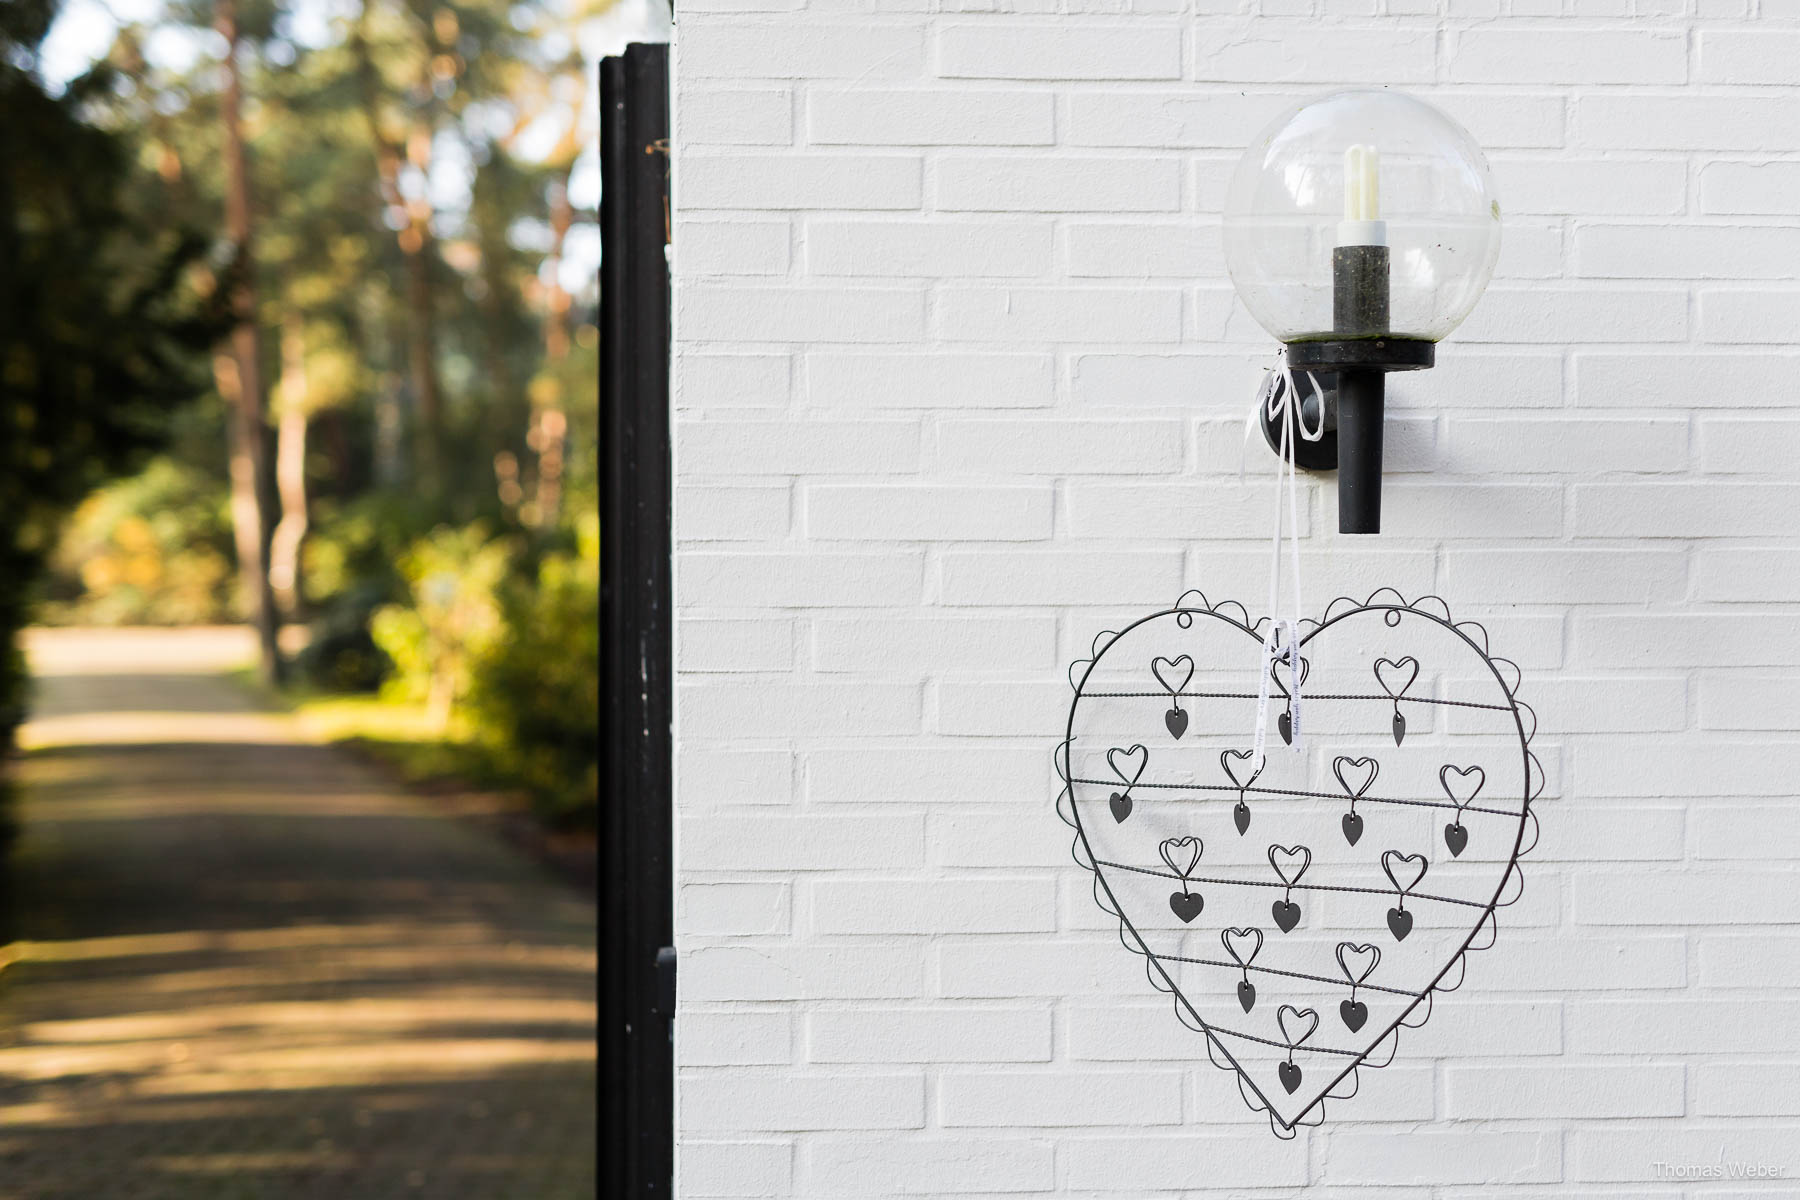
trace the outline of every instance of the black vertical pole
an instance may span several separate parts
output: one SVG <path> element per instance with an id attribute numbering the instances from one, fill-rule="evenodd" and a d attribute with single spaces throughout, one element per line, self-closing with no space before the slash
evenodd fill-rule
<path id="1" fill-rule="evenodd" d="M 601 1070 L 602 1196 L 670 1196 L 673 1170 L 672 911 L 670 480 L 669 402 L 670 288 L 665 251 L 668 227 L 668 59 L 665 45 L 633 45 L 601 64 L 602 166 L 601 233 L 602 685 L 606 702 L 607 766 L 600 811 Z"/>
<path id="2" fill-rule="evenodd" d="M 1349 367 L 1338 372 L 1338 489 L 1340 534 L 1379 534 L 1385 397 L 1385 379 L 1383 371 Z M 1334 334 L 1344 338 L 1382 337 L 1389 331 L 1389 248 L 1383 245 L 1347 245 L 1333 250 Z"/>

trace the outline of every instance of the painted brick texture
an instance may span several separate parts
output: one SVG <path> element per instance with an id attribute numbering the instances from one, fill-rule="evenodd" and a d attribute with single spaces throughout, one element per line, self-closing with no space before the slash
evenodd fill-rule
<path id="1" fill-rule="evenodd" d="M 1790 1196 L 1800 1168 L 1800 421 L 1789 416 L 1800 378 L 1800 3 L 1766 0 L 702 0 L 677 5 L 674 188 L 677 684 L 679 1196 L 815 1198 L 909 1196 L 1562 1198 Z M 1288 102 L 1332 85 L 1388 83 L 1433 99 L 1487 147 L 1508 221 L 1498 278 L 1432 372 L 1394 382 L 1390 401 L 1386 533 L 1340 538 L 1330 481 L 1302 480 L 1308 595 L 1438 592 L 1524 666 L 1549 785 L 1525 903 L 1397 1063 L 1317 1130 L 1277 1143 L 1167 1013 L 1095 911 L 1055 813 L 1050 753 L 1070 699 L 1062 668 L 1100 631 L 1194 587 L 1251 601 L 1265 588 L 1273 458 L 1241 429 L 1271 342 L 1234 301 L 1218 245 L 1219 210 L 1238 149 Z M 1656 1165 L 1718 1166 L 1781 1167 L 1785 1180 L 1683 1180 Z"/>

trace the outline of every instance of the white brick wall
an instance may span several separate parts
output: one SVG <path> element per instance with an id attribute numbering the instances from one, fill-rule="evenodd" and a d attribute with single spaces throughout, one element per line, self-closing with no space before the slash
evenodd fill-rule
<path id="1" fill-rule="evenodd" d="M 678 4 L 675 190 L 678 686 L 679 1194 L 686 1196 L 1374 1196 L 1406 1199 L 1795 1196 L 1800 1165 L 1800 479 L 1800 256 L 1800 3 L 1762 0 L 697 0 Z M 1251 602 L 1263 594 L 1272 456 L 1254 444 L 1240 484 L 1241 422 L 1268 340 L 1234 303 L 1218 249 L 1218 207 L 1239 147 L 1294 97 L 1337 84 L 1401 84 L 1445 106 L 1487 146 L 1509 220 L 1499 278 L 1431 373 L 1395 382 L 1386 532 L 1372 541 L 1338 537 L 1331 488 L 1305 481 L 1308 593 L 1438 590 L 1525 666 L 1549 785 L 1527 901 L 1428 1029 L 1321 1130 L 1277 1143 L 1155 1000 L 1092 906 L 1054 813 L 1050 754 L 1070 698 L 1061 672 L 1099 629 L 1196 586 Z M 1723 1161 L 1783 1166 L 1785 1184 L 1659 1179 L 1653 1164 Z"/>

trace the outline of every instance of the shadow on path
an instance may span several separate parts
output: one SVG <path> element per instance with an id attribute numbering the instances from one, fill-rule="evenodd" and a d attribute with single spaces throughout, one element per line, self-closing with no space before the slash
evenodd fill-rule
<path id="1" fill-rule="evenodd" d="M 34 719 L 23 733 L 21 836 L 15 853 L 14 942 L 0 980 L 0 1196 L 10 1200 L 262 1200 L 427 1197 L 553 1200 L 594 1195 L 595 909 L 509 849 L 393 790 L 368 769 L 332 749 L 308 743 L 285 715 L 264 712 L 220 673 L 242 645 L 238 633 L 35 631 L 28 646 L 40 681 Z"/>

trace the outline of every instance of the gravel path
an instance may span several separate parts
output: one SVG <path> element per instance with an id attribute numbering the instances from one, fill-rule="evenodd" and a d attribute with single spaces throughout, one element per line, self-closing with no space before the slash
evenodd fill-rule
<path id="1" fill-rule="evenodd" d="M 7 1200 L 394 1200 L 559 1200 L 595 1194 L 595 908 L 508 848 L 396 791 L 366 766 L 306 739 L 289 717 L 264 711 L 223 673 L 245 657 L 240 631 L 34 631 L 27 644 L 40 685 L 20 767 L 22 834 L 14 855 L 13 942 L 0 978 L 0 1198 Z"/>

